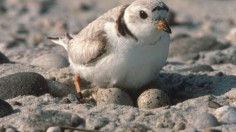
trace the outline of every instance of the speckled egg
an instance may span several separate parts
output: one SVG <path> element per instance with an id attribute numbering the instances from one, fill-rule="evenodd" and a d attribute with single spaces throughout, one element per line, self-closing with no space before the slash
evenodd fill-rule
<path id="1" fill-rule="evenodd" d="M 157 89 L 149 89 L 145 91 L 138 97 L 137 102 L 137 104 L 139 108 L 147 108 L 151 109 L 160 107 L 165 106 L 170 104 L 169 98 L 167 94 L 161 90 Z"/>
<path id="2" fill-rule="evenodd" d="M 116 88 L 99 88 L 96 95 L 96 101 L 97 105 L 101 105 L 114 104 L 125 105 L 129 106 L 133 106 L 133 102 L 130 96 L 125 92 L 120 89 Z"/>

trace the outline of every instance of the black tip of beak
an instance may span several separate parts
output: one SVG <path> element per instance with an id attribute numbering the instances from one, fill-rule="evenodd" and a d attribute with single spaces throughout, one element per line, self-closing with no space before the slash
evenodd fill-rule
<path id="1" fill-rule="evenodd" d="M 171 27 L 170 29 L 169 25 L 166 25 L 166 26 L 163 30 L 168 33 L 171 34 L 172 32 Z"/>

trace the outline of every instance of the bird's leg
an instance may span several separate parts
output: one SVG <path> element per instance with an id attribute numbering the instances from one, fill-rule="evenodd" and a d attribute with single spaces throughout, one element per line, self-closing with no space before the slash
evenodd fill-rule
<path id="1" fill-rule="evenodd" d="M 82 99 L 81 88 L 79 83 L 80 79 L 79 75 L 75 74 L 74 77 L 74 84 L 76 89 L 76 93 L 77 97 L 79 100 Z"/>

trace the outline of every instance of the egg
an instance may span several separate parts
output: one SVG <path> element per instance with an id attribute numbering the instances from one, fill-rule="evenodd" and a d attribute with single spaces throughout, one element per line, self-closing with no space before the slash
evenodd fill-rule
<path id="1" fill-rule="evenodd" d="M 133 102 L 131 98 L 126 92 L 121 90 L 122 89 L 116 88 L 99 88 L 96 95 L 96 103 L 98 106 L 103 105 L 114 104 L 130 106 L 134 106 Z"/>
<path id="2" fill-rule="evenodd" d="M 139 108 L 147 108 L 152 109 L 168 105 L 170 105 L 170 103 L 169 98 L 167 94 L 161 90 L 152 88 L 147 90 L 142 93 L 141 94 L 138 98 L 137 100 L 137 104 Z"/>

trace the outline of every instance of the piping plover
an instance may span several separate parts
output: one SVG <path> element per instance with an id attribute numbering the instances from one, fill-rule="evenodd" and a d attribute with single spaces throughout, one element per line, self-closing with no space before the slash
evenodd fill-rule
<path id="1" fill-rule="evenodd" d="M 138 89 L 153 80 L 158 74 L 161 69 L 165 64 L 167 59 L 170 40 L 170 36 L 171 30 L 166 21 L 169 10 L 166 4 L 159 0 L 137 0 L 129 5 L 124 5 L 113 8 L 92 22 L 76 35 L 71 35 L 67 33 L 62 37 L 48 37 L 55 43 L 61 45 L 67 50 L 70 63 L 75 74 L 74 79 L 76 90 L 79 94 L 80 90 L 79 80 L 81 78 L 94 83 L 101 87 L 117 87 L 127 89 Z"/>

